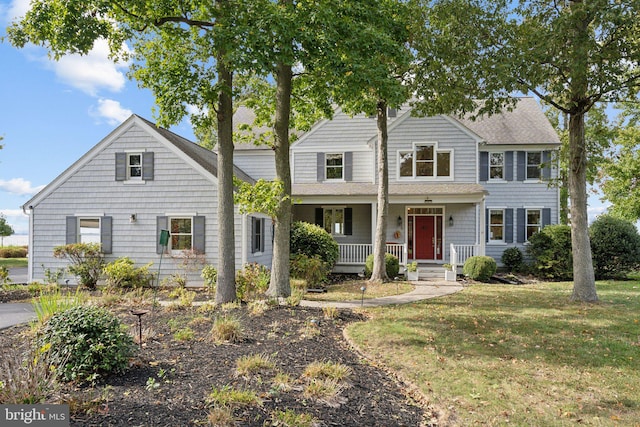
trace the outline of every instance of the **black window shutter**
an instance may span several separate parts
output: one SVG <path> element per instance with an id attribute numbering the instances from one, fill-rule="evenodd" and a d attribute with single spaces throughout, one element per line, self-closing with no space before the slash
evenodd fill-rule
<path id="1" fill-rule="evenodd" d="M 323 216 L 323 209 L 321 208 L 315 208 L 315 224 L 321 227 L 324 227 Z"/>
<path id="2" fill-rule="evenodd" d="M 251 231 L 250 238 L 251 244 L 250 242 L 251 249 L 251 253 L 255 253 L 256 252 L 256 248 L 255 239 L 257 227 L 257 218 L 253 217 L 251 217 Z"/>
<path id="3" fill-rule="evenodd" d="M 260 221 L 261 234 L 259 235 L 261 236 L 260 243 L 260 252 L 264 252 L 265 240 L 265 226 L 266 220 L 263 218 L 261 218 Z"/>
<path id="4" fill-rule="evenodd" d="M 504 164 L 505 170 L 504 177 L 506 181 L 513 181 L 513 151 L 508 151 L 506 152 L 505 153 L 505 160 Z"/>
<path id="5" fill-rule="evenodd" d="M 542 164 L 542 178 L 545 180 L 550 180 L 551 176 L 551 153 L 548 151 L 543 151 L 541 156 Z"/>
<path id="6" fill-rule="evenodd" d="M 168 230 L 168 217 L 166 216 L 158 216 L 157 219 L 156 242 L 157 250 L 156 248 L 156 253 L 158 254 L 162 254 L 164 249 L 163 246 L 161 246 L 159 242 L 160 238 L 161 230 Z"/>
<path id="7" fill-rule="evenodd" d="M 194 216 L 193 219 L 193 248 L 197 253 L 204 254 L 205 252 L 205 216 Z"/>
<path id="8" fill-rule="evenodd" d="M 505 242 L 508 243 L 513 243 L 513 209 L 509 208 L 510 209 L 505 209 L 504 213 L 505 219 L 504 217 L 505 231 Z"/>
<path id="9" fill-rule="evenodd" d="M 549 208 L 546 208 L 542 209 L 542 219 L 541 217 L 542 223 L 542 227 L 544 227 L 551 224 L 551 209 Z"/>
<path id="10" fill-rule="evenodd" d="M 488 170 L 489 167 L 488 162 L 488 157 L 489 153 L 487 152 L 480 152 L 479 179 L 479 181 L 488 181 L 488 175 L 489 177 Z"/>
<path id="11" fill-rule="evenodd" d="M 107 254 L 112 254 L 112 216 L 102 216 L 100 223 L 100 229 L 101 241 L 102 253 Z"/>
<path id="12" fill-rule="evenodd" d="M 126 180 L 126 165 L 127 157 L 126 153 L 122 152 L 116 152 L 115 155 L 115 181 L 122 181 Z"/>
<path id="13" fill-rule="evenodd" d="M 353 223 L 352 214 L 352 208 L 345 208 L 344 212 L 345 222 L 344 231 L 345 235 L 352 235 L 352 228 Z"/>
<path id="14" fill-rule="evenodd" d="M 144 152 L 142 155 L 142 180 L 154 180 L 154 152 Z"/>
<path id="15" fill-rule="evenodd" d="M 353 152 L 345 152 L 344 155 L 344 166 L 343 170 L 344 174 L 344 180 L 347 181 L 352 181 L 353 179 Z"/>
<path id="16" fill-rule="evenodd" d="M 490 221 L 489 209 L 485 209 L 485 241 L 487 242 L 489 241 Z"/>
<path id="17" fill-rule="evenodd" d="M 70 244 L 77 243 L 78 228 L 77 227 L 77 217 L 73 216 L 66 216 L 66 244 Z"/>
<path id="18" fill-rule="evenodd" d="M 517 208 L 517 243 L 524 243 L 526 240 L 526 210 L 523 208 Z"/>
<path id="19" fill-rule="evenodd" d="M 317 153 L 317 182 L 321 182 L 325 180 L 325 157 L 324 153 Z"/>
<path id="20" fill-rule="evenodd" d="M 524 181 L 526 177 L 526 152 L 522 151 L 518 151 L 517 154 L 517 180 L 520 181 Z"/>

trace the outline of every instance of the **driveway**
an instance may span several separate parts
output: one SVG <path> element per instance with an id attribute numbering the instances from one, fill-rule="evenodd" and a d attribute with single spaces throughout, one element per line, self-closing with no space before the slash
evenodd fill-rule
<path id="1" fill-rule="evenodd" d="M 19 324 L 26 323 L 37 318 L 36 317 L 33 307 L 31 303 L 0 303 L 0 330 Z"/>

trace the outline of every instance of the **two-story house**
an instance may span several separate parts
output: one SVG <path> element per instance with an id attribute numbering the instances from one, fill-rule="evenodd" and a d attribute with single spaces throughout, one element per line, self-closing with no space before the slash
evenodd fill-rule
<path id="1" fill-rule="evenodd" d="M 533 98 L 522 98 L 514 110 L 475 121 L 447 116 L 412 117 L 410 109 L 390 110 L 388 128 L 389 192 L 389 222 L 387 226 L 387 251 L 398 256 L 402 263 L 416 261 L 421 265 L 460 264 L 471 255 L 485 254 L 494 257 L 500 265 L 502 252 L 508 247 L 516 246 L 523 250 L 528 237 L 545 225 L 559 222 L 559 191 L 549 183 L 558 176 L 553 153 L 561 145 L 558 136 Z M 336 271 L 360 271 L 367 255 L 371 253 L 376 228 L 377 176 L 376 150 L 377 138 L 376 119 L 363 116 L 350 117 L 338 111 L 333 119 L 320 122 L 293 144 L 291 149 L 294 208 L 294 219 L 320 224 L 335 237 L 340 247 L 340 257 Z M 272 150 L 244 144 L 236 149 L 235 163 L 253 177 L 274 178 Z"/>
<path id="2" fill-rule="evenodd" d="M 403 264 L 416 260 L 421 266 L 462 263 L 470 255 L 487 254 L 499 260 L 504 249 L 513 245 L 523 249 L 529 236 L 547 224 L 559 222 L 559 191 L 549 183 L 557 176 L 553 153 L 561 143 L 534 98 L 522 98 L 514 110 L 475 121 L 447 116 L 413 117 L 409 108 L 390 112 L 388 125 L 389 193 L 389 218 L 386 250 L 397 255 Z M 217 263 L 216 155 L 135 115 L 131 117 L 22 207 L 30 214 L 29 279 L 43 279 L 45 269 L 63 268 L 66 264 L 52 256 L 54 246 L 79 241 L 101 241 L 108 261 L 126 255 L 138 263 L 157 262 L 164 249 L 158 245 L 159 229 L 170 229 L 171 237 L 167 250 L 171 261 L 162 263 L 161 278 L 179 272 L 183 250 L 195 250 L 211 265 Z M 332 120 L 321 120 L 291 146 L 294 219 L 320 224 L 340 243 L 340 257 L 335 271 L 360 271 L 372 249 L 377 207 L 376 120 L 363 115 L 351 117 L 338 110 Z M 248 262 L 271 263 L 272 225 L 264 215 L 238 215 L 235 228 L 237 269 Z M 239 143 L 234 154 L 236 175 L 247 181 L 276 176 L 272 149 Z M 240 109 L 235 122 L 250 122 L 250 112 Z M 200 278 L 192 272 L 190 284 L 198 284 Z"/>

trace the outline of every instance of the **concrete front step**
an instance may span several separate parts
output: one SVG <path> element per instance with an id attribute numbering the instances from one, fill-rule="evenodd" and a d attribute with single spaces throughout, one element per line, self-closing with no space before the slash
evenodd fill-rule
<path id="1" fill-rule="evenodd" d="M 432 280 L 434 279 L 443 280 L 445 276 L 445 270 L 443 267 L 439 267 L 435 266 L 436 267 L 418 267 L 417 272 L 418 270 L 418 276 L 420 280 Z"/>

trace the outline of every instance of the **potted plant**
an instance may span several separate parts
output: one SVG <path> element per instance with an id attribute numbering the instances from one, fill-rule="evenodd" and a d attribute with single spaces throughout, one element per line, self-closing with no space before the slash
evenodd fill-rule
<path id="1" fill-rule="evenodd" d="M 413 262 L 408 264 L 407 265 L 407 280 L 412 281 L 417 281 L 418 279 L 418 266 L 416 261 Z"/>
<path id="2" fill-rule="evenodd" d="M 453 270 L 453 266 L 450 264 L 446 263 L 442 265 L 445 270 L 445 280 L 448 281 L 456 281 L 456 274 Z"/>

